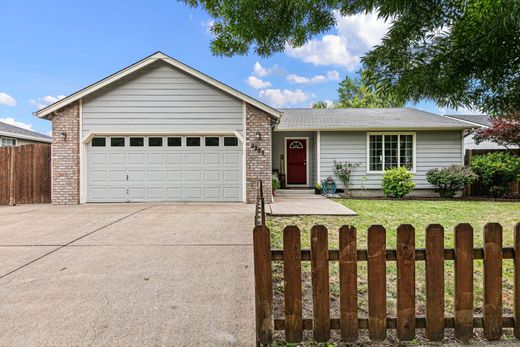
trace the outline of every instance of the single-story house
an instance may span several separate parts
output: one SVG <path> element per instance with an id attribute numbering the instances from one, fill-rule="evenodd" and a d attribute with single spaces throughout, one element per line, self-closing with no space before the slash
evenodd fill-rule
<path id="1" fill-rule="evenodd" d="M 0 121 L 0 147 L 12 146 L 16 146 L 30 144 L 50 144 L 53 139 L 49 136 L 42 134 L 6 123 Z"/>
<path id="2" fill-rule="evenodd" d="M 483 149 L 498 150 L 496 149 L 506 150 L 506 148 L 491 141 L 483 141 L 478 144 L 477 145 L 474 139 L 474 129 L 469 129 L 465 132 L 464 145 L 465 149 Z M 446 115 L 446 117 L 457 120 L 462 121 L 474 126 L 487 128 L 491 125 L 489 116 L 480 114 L 472 114 L 466 115 L 455 114 L 451 115 Z"/>
<path id="3" fill-rule="evenodd" d="M 463 131 L 475 125 L 413 109 L 275 109 L 208 76 L 162 53 L 158 52 L 39 111 L 35 115 L 52 121 L 52 201 L 56 204 L 73 204 L 90 202 L 163 201 L 235 201 L 251 203 L 255 201 L 257 180 L 265 181 L 265 195 L 271 197 L 272 170 L 285 174 L 287 187 L 308 187 L 332 175 L 332 160 L 358 162 L 359 166 L 354 169 L 354 188 L 379 191 L 383 170 L 388 167 L 405 166 L 415 173 L 418 191 L 431 191 L 431 186 L 426 182 L 425 173 L 431 168 L 463 163 Z"/>

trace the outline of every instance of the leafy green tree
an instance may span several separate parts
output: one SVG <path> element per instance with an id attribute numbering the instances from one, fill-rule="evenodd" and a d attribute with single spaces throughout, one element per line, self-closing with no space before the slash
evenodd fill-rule
<path id="1" fill-rule="evenodd" d="M 284 50 L 287 45 L 299 47 L 315 36 L 332 28 L 335 24 L 337 12 L 343 16 L 376 11 L 380 17 L 390 22 L 390 30 L 379 46 L 371 50 L 363 59 L 368 72 L 367 77 L 372 84 L 378 84 L 382 93 L 392 91 L 406 100 L 416 102 L 427 97 L 443 107 L 472 107 L 490 114 L 507 114 L 520 110 L 520 1 L 514 0 L 296 0 L 289 1 L 271 0 L 181 0 L 190 5 L 202 7 L 216 20 L 212 30 L 215 37 L 211 44 L 213 54 L 229 56 L 248 53 L 251 48 L 261 56 L 268 56 Z"/>
<path id="2" fill-rule="evenodd" d="M 334 108 L 374 108 L 397 107 L 404 107 L 404 101 L 389 93 L 384 95 L 378 91 L 377 87 L 368 84 L 365 80 L 365 74 L 362 70 L 359 74 L 360 77 L 353 78 L 346 76 L 344 80 L 339 83 L 338 94 L 338 100 L 331 106 Z M 332 107 L 324 101 L 320 101 L 313 103 L 313 108 L 325 108 Z"/>

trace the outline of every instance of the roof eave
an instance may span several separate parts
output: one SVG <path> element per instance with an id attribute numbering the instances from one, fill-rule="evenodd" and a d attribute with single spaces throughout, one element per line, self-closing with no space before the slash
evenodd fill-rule
<path id="1" fill-rule="evenodd" d="M 52 139 L 36 137 L 36 136 L 25 135 L 14 133 L 2 131 L 0 131 L 0 136 L 3 136 L 11 138 L 29 140 L 40 142 L 51 143 Z"/>
<path id="2" fill-rule="evenodd" d="M 145 58 L 127 67 L 64 98 L 32 114 L 40 118 L 49 119 L 50 115 L 61 108 L 86 96 L 127 76 L 132 73 L 141 69 L 159 60 L 164 61 L 177 68 L 227 93 L 264 111 L 278 118 L 280 117 L 282 112 L 271 107 L 233 88 L 167 55 L 161 52 L 157 52 L 152 55 Z"/>
<path id="3" fill-rule="evenodd" d="M 326 128 L 308 127 L 288 128 L 284 128 L 276 127 L 275 130 L 277 132 L 290 131 L 454 131 L 458 130 L 460 131 L 469 129 L 478 128 L 478 126 L 463 126 L 459 127 L 334 127 Z"/>

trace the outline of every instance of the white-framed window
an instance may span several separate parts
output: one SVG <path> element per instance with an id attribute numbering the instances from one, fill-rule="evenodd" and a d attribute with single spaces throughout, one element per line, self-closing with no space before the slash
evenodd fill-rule
<path id="1" fill-rule="evenodd" d="M 15 146 L 16 144 L 16 139 L 11 138 L 7 138 L 3 137 L 1 139 L 1 146 Z"/>
<path id="2" fill-rule="evenodd" d="M 387 169 L 399 167 L 404 167 L 415 173 L 415 154 L 416 134 L 407 132 L 405 133 L 367 133 L 367 160 L 368 164 L 367 168 L 367 172 L 372 173 L 380 173 Z"/>

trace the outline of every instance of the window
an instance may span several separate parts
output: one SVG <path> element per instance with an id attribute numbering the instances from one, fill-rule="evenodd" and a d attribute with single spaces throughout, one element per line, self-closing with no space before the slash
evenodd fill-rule
<path id="1" fill-rule="evenodd" d="M 201 142 L 200 137 L 187 137 L 186 140 L 186 145 L 191 147 L 196 146 L 200 146 Z"/>
<path id="2" fill-rule="evenodd" d="M 144 146 L 144 138 L 142 137 L 131 137 L 130 140 L 130 146 L 133 147 L 140 147 Z"/>
<path id="3" fill-rule="evenodd" d="M 8 138 L 1 138 L 1 142 L 0 145 L 3 146 L 15 146 L 16 144 L 16 139 Z"/>
<path id="4" fill-rule="evenodd" d="M 181 137 L 168 137 L 167 141 L 167 145 L 171 147 L 178 147 L 182 146 L 182 141 Z"/>
<path id="5" fill-rule="evenodd" d="M 106 138 L 102 137 L 94 137 L 92 140 L 92 147 L 105 147 L 106 145 Z"/>
<path id="6" fill-rule="evenodd" d="M 209 147 L 210 146 L 219 146 L 219 137 L 205 137 L 205 146 Z"/>
<path id="7" fill-rule="evenodd" d="M 404 167 L 411 171 L 414 170 L 414 143 L 415 139 L 413 134 L 369 134 L 368 144 L 369 143 L 368 155 L 369 161 L 369 172 L 380 172 L 391 168 Z"/>
<path id="8" fill-rule="evenodd" d="M 224 137 L 224 146 L 238 146 L 238 138 L 236 137 Z"/>
<path id="9" fill-rule="evenodd" d="M 163 138 L 161 137 L 152 137 L 148 138 L 148 143 L 149 147 L 161 147 L 163 143 Z"/>
<path id="10" fill-rule="evenodd" d="M 115 137 L 110 139 L 111 143 L 111 147 L 124 147 L 125 145 L 125 138 L 121 137 L 115 138 Z"/>

